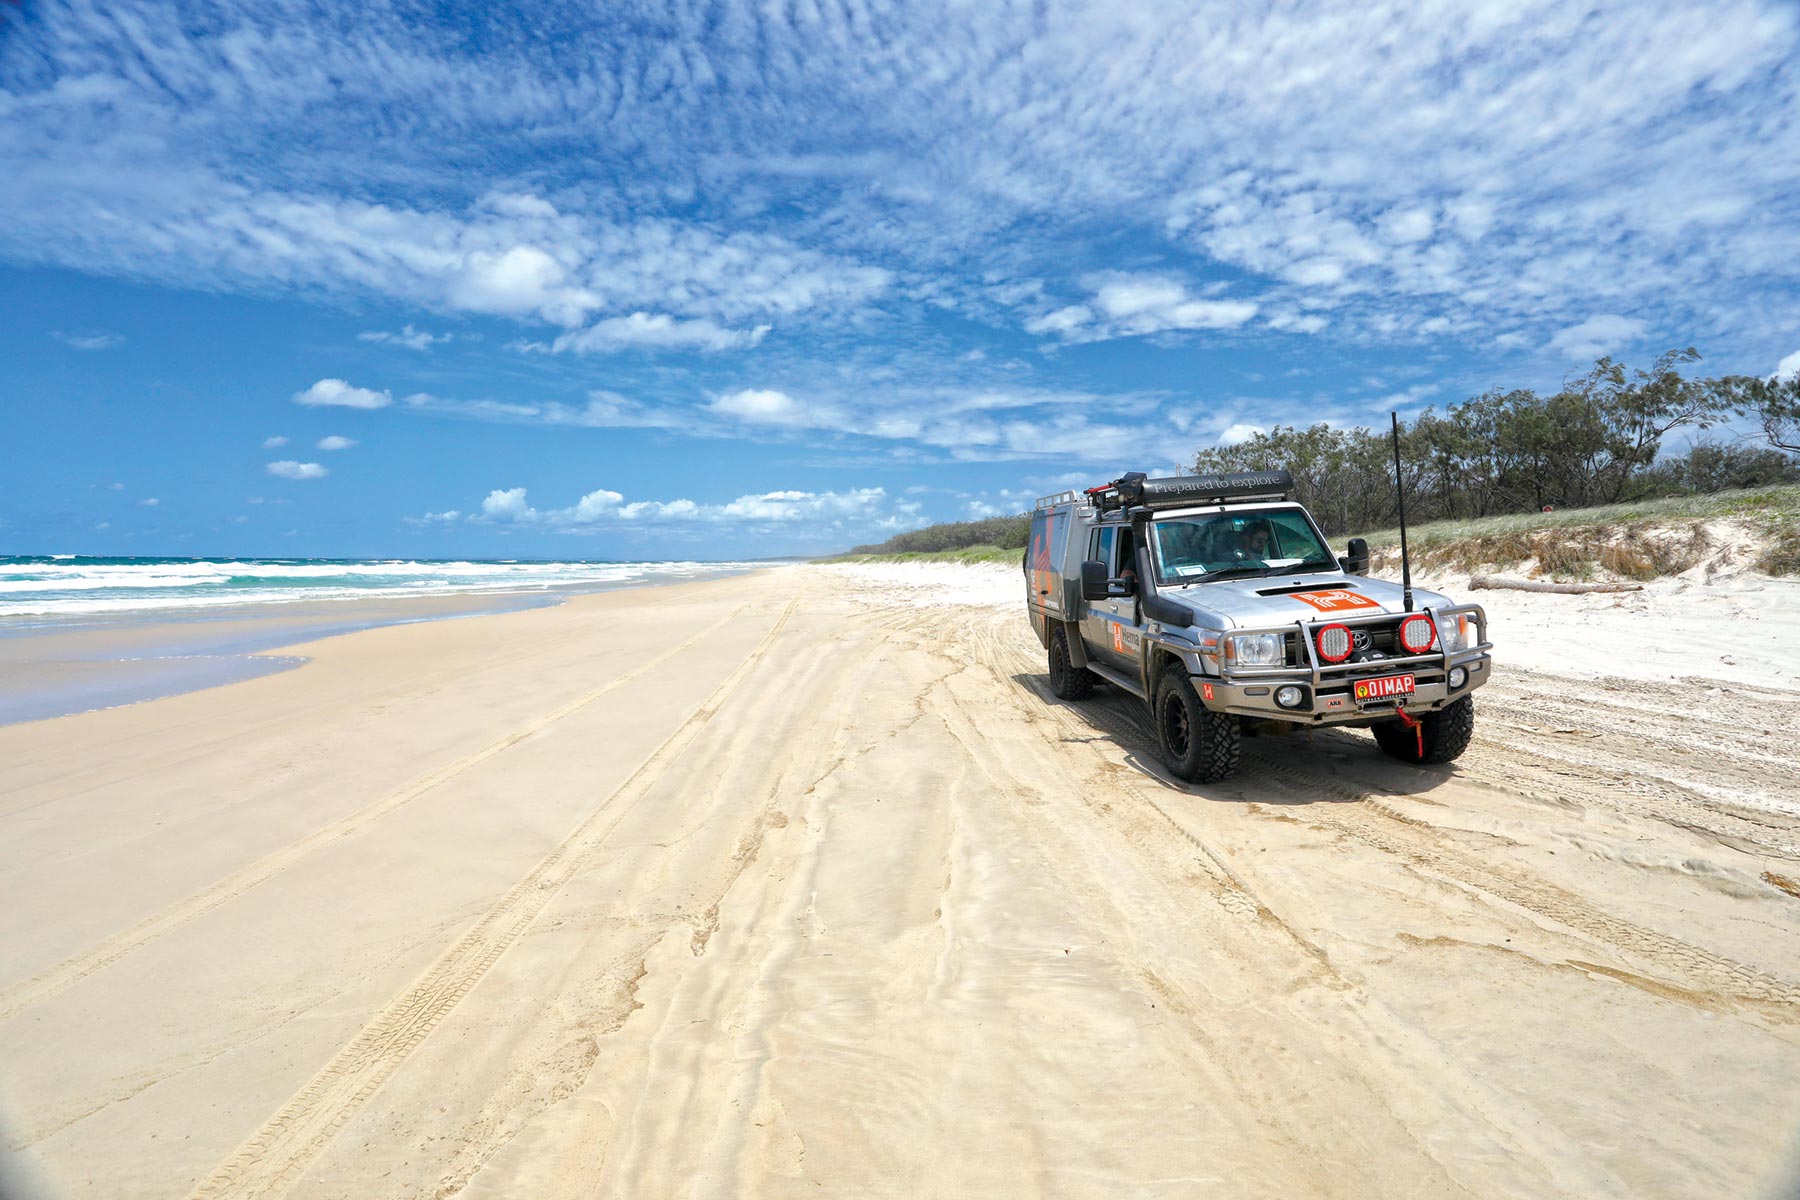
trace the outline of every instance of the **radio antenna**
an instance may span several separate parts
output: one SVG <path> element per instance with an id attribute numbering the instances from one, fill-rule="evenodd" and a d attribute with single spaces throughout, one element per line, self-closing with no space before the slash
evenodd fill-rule
<path id="1" fill-rule="evenodd" d="M 1401 547 L 1405 612 L 1413 612 L 1414 605 L 1408 548 L 1400 449 L 1400 433 L 1398 423 L 1397 411 L 1391 411 L 1392 433 L 1396 488 L 1399 510 L 1399 528 Z"/>

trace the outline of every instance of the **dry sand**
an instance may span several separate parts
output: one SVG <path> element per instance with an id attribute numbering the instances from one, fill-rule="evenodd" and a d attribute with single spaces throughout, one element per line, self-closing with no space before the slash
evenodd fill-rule
<path id="1" fill-rule="evenodd" d="M 1162 774 L 1133 702 L 1103 688 L 1079 705 L 1050 700 L 1011 571 L 784 569 L 736 579 L 587 597 L 555 609 L 367 631 L 313 643 L 300 670 L 124 708 L 0 730 L 0 1076 L 13 1185 L 84 1197 L 1342 1196 L 1773 1196 L 1800 1112 L 1800 800 L 1793 672 L 1747 691 L 1701 655 L 1595 671 L 1594 638 L 1637 638 L 1682 607 L 1623 612 L 1489 598 L 1503 667 L 1481 695 L 1476 745 L 1455 768 L 1414 769 L 1383 758 L 1360 732 L 1253 740 L 1235 781 L 1179 788 Z M 1791 600 L 1739 660 L 1798 641 Z"/>

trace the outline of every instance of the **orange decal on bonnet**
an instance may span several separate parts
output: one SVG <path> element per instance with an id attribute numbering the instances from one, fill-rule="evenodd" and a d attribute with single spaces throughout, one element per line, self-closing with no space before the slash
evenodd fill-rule
<path id="1" fill-rule="evenodd" d="M 1380 609 L 1380 603 L 1347 588 L 1316 591 L 1293 593 L 1291 598 L 1307 604 L 1322 612 L 1334 612 L 1357 609 Z"/>

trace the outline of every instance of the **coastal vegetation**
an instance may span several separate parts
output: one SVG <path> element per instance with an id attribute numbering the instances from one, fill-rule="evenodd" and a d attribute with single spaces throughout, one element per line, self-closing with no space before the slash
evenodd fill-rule
<path id="1" fill-rule="evenodd" d="M 1800 482 L 1800 461 L 1793 453 L 1797 384 L 1734 377 L 1694 378 L 1680 372 L 1700 356 L 1689 349 L 1663 354 L 1648 371 L 1631 369 L 1606 358 L 1550 396 L 1527 389 L 1493 390 L 1439 411 L 1430 408 L 1400 426 L 1402 484 L 1409 521 L 1425 522 L 1600 505 Z M 1342 428 L 1319 422 L 1307 427 L 1279 426 L 1234 444 L 1203 448 L 1192 461 L 1196 473 L 1286 468 L 1294 477 L 1294 493 L 1331 536 L 1398 524 L 1393 452 L 1388 428 Z M 1679 431 L 1708 431 L 1735 415 L 1756 420 L 1765 430 L 1758 444 L 1701 438 L 1681 454 L 1663 455 L 1664 442 Z"/>
<path id="2" fill-rule="evenodd" d="M 1417 531 L 1413 545 L 1431 554 L 1452 543 L 1499 552 L 1568 539 L 1570 529 L 1647 528 L 1650 523 L 1686 525 L 1712 517 L 1748 517 L 1770 544 L 1759 569 L 1782 574 L 1800 571 L 1800 378 L 1696 377 L 1683 372 L 1701 357 L 1692 348 L 1667 352 L 1644 371 L 1604 358 L 1550 395 L 1527 389 L 1494 389 L 1439 411 L 1434 407 L 1400 423 L 1402 478 L 1407 516 Z M 1319 424 L 1278 426 L 1237 442 L 1201 448 L 1190 463 L 1195 473 L 1287 469 L 1294 479 L 1294 493 L 1333 538 L 1362 533 L 1376 546 L 1399 523 L 1390 429 Z M 1015 561 L 1028 540 L 1028 515 L 936 524 L 853 550 L 849 557 Z M 1635 577 L 1673 563 L 1658 537 L 1654 547 L 1608 553 L 1595 534 L 1569 560 L 1610 571 L 1606 562 L 1637 564 L 1622 573 Z M 1727 441 L 1710 431 L 1734 418 L 1759 426 L 1761 435 Z M 1698 436 L 1679 453 L 1665 453 L 1666 441 L 1682 432 Z M 1518 553 L 1487 561 L 1522 561 L 1534 554 Z"/>
<path id="3" fill-rule="evenodd" d="M 1015 559 L 1028 543 L 1030 519 L 1028 513 L 967 521 L 941 523 L 894 536 L 881 543 L 855 547 L 846 557 L 912 558 L 917 557 L 961 559 L 970 558 L 972 551 L 975 559 L 1010 556 Z"/>
<path id="4" fill-rule="evenodd" d="M 1576 579 L 1612 578 L 1642 581 L 1686 572 L 1705 563 L 1710 570 L 1727 566 L 1747 567 L 1767 575 L 1800 576 L 1800 484 L 1675 496 L 1604 506 L 1435 521 L 1408 527 L 1409 550 L 1415 571 L 1469 571 L 1524 568 L 1537 575 Z M 1374 570 L 1399 570 L 1399 537 L 1397 527 L 1360 533 L 1371 545 Z"/>

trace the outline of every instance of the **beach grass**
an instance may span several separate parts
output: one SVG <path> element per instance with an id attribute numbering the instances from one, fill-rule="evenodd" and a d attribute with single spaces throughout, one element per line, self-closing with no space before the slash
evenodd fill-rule
<path id="1" fill-rule="evenodd" d="M 1800 486 L 1792 485 L 1658 499 L 1614 505 L 1436 521 L 1409 527 L 1408 542 L 1416 564 L 1464 569 L 1534 563 L 1540 574 L 1581 578 L 1604 576 L 1646 580 L 1680 573 L 1705 560 L 1717 550 L 1707 525 L 1724 520 L 1746 528 L 1762 545 L 1753 567 L 1767 575 L 1800 575 Z M 1394 527 L 1361 534 L 1375 552 L 1378 565 L 1398 554 L 1399 532 Z"/>
<path id="2" fill-rule="evenodd" d="M 989 545 L 978 545 L 942 551 L 881 554 L 847 554 L 816 560 L 821 562 L 854 564 L 910 562 L 995 563 L 1016 566 L 1022 561 L 1023 547 L 1004 547 Z"/>

